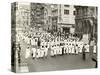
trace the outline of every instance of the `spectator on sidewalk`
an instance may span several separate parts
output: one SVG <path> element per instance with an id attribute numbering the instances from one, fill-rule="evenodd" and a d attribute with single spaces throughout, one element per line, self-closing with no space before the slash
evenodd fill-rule
<path id="1" fill-rule="evenodd" d="M 83 45 L 82 52 L 82 57 L 84 61 L 86 58 L 86 54 L 85 53 L 86 49 Z"/>

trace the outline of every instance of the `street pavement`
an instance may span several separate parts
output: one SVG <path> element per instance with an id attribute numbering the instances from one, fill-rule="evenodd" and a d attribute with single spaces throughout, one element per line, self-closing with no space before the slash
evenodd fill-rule
<path id="1" fill-rule="evenodd" d="M 31 58 L 27 59 L 27 64 L 30 72 L 34 72 L 45 71 L 50 71 L 61 70 L 65 70 L 80 69 L 84 69 L 95 68 L 95 62 L 94 62 L 89 58 L 89 54 L 86 54 L 86 60 L 84 60 L 82 59 L 82 55 L 80 54 L 78 55 L 66 55 L 53 57 L 49 57 L 46 59 L 47 58 L 41 59 L 33 59 Z"/>

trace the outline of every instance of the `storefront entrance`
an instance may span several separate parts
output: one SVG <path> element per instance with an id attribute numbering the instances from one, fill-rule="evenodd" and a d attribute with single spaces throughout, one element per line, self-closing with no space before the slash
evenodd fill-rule
<path id="1" fill-rule="evenodd" d="M 70 33 L 70 28 L 68 27 L 63 27 L 63 32 L 68 33 Z"/>

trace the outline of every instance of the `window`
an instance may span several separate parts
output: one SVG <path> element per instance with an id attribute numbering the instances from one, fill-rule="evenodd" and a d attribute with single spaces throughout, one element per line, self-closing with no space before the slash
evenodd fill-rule
<path id="1" fill-rule="evenodd" d="M 64 10 L 64 14 L 66 15 L 69 14 L 69 10 Z"/>
<path id="2" fill-rule="evenodd" d="M 64 5 L 65 7 L 69 7 L 69 5 Z"/>
<path id="3" fill-rule="evenodd" d="M 73 11 L 73 15 L 76 15 L 76 11 Z"/>
<path id="4" fill-rule="evenodd" d="M 77 9 L 77 13 L 75 14 L 80 15 L 80 11 L 81 10 Z"/>
<path id="5" fill-rule="evenodd" d="M 53 10 L 52 13 L 57 13 L 57 10 Z"/>

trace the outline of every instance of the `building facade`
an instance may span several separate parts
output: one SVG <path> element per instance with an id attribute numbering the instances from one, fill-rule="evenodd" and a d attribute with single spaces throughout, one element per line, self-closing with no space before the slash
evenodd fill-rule
<path id="1" fill-rule="evenodd" d="M 45 21 L 45 30 L 50 32 L 51 30 L 52 32 L 52 13 L 51 4 L 45 4 L 45 11 L 44 15 L 45 19 L 44 17 Z"/>
<path id="2" fill-rule="evenodd" d="M 31 27 L 33 27 L 34 29 L 34 27 L 38 29 L 41 27 L 43 27 L 44 23 L 44 9 L 43 4 L 39 3 L 31 3 L 31 7 L 30 5 L 31 11 L 31 19 L 30 17 L 31 21 Z"/>
<path id="3" fill-rule="evenodd" d="M 30 3 L 20 3 L 22 2 L 16 4 L 16 30 L 25 30 L 23 29 L 27 30 L 25 29 L 29 30 L 26 28 L 29 28 L 30 24 Z"/>
<path id="4" fill-rule="evenodd" d="M 52 22 L 53 28 L 55 31 L 59 31 L 63 32 L 70 33 L 70 29 L 74 27 L 75 23 L 75 9 L 73 5 L 67 5 L 57 4 L 59 5 L 56 4 L 54 5 L 53 5 L 52 9 L 53 7 L 52 12 Z"/>
<path id="5" fill-rule="evenodd" d="M 75 6 L 76 10 L 76 14 L 75 21 L 76 22 L 75 26 L 76 24 L 75 29 L 76 34 L 80 35 L 78 36 L 83 36 L 85 34 L 89 35 L 88 36 L 87 40 L 88 39 L 93 38 L 93 37 L 97 38 L 97 7 L 87 6 Z"/>

